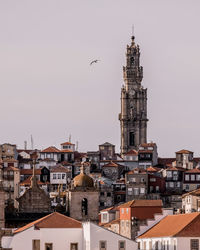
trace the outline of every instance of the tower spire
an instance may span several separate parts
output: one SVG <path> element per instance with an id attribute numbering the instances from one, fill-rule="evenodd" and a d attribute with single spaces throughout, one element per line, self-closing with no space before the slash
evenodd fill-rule
<path id="1" fill-rule="evenodd" d="M 141 84 L 143 77 L 143 68 L 140 64 L 140 50 L 139 46 L 135 44 L 135 38 L 132 33 L 131 42 L 131 46 L 127 45 L 126 58 L 126 66 L 123 67 L 123 73 L 125 86 L 122 87 L 121 92 L 121 112 L 119 116 L 120 123 L 121 129 L 121 154 L 125 153 L 132 149 L 138 149 L 139 145 L 146 142 L 146 138 L 147 122 L 147 89 L 144 89 Z"/>

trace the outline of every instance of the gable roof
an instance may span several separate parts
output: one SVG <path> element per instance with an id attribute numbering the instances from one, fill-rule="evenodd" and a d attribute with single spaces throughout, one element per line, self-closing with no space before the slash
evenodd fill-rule
<path id="1" fill-rule="evenodd" d="M 188 170 L 184 173 L 200 173 L 200 169 L 198 168 L 196 168 L 194 169 Z"/>
<path id="2" fill-rule="evenodd" d="M 123 154 L 126 155 L 132 155 L 130 156 L 134 155 L 137 156 L 138 154 L 139 153 L 135 150 L 131 150 L 126 153 Z"/>
<path id="3" fill-rule="evenodd" d="M 60 150 L 53 146 L 51 146 L 41 151 L 41 153 L 59 153 L 60 151 Z"/>
<path id="4" fill-rule="evenodd" d="M 105 167 L 120 167 L 118 166 L 124 167 L 124 166 L 116 163 L 112 161 L 110 161 L 110 162 L 102 166 L 102 168 Z"/>
<path id="5" fill-rule="evenodd" d="M 33 169 L 20 169 L 20 175 L 32 175 L 33 173 Z M 41 175 L 41 169 L 35 169 L 35 175 Z"/>
<path id="6" fill-rule="evenodd" d="M 162 200 L 132 200 L 130 201 L 125 203 L 117 207 L 119 207 L 119 208 L 140 207 L 162 207 L 163 203 L 162 205 Z"/>
<path id="7" fill-rule="evenodd" d="M 34 226 L 36 228 L 34 229 L 47 228 L 82 228 L 82 223 L 74 219 L 67 216 L 61 214 L 57 212 L 54 212 L 33 222 L 30 223 L 14 231 L 14 233 L 18 233 L 30 228 Z"/>
<path id="8" fill-rule="evenodd" d="M 57 165 L 56 167 L 52 168 L 50 172 L 63 172 L 67 173 L 68 172 L 72 172 L 70 170 L 65 167 L 61 165 Z"/>
<path id="9" fill-rule="evenodd" d="M 194 212 L 196 213 L 187 214 L 169 215 L 167 216 L 146 232 L 138 237 L 139 239 L 142 238 L 163 237 L 172 237 L 184 235 L 189 237 L 190 235 L 193 236 L 195 235 L 199 237 L 200 235 L 199 227 L 196 226 L 196 230 L 195 231 L 195 227 L 191 228 L 191 223 L 193 223 L 197 218 L 200 223 L 200 213 L 198 212 Z M 188 230 L 189 228 L 193 230 Z M 187 234 L 185 234 L 186 232 L 187 230 Z"/>
<path id="10" fill-rule="evenodd" d="M 29 176 L 29 177 L 24 180 L 25 181 L 20 182 L 20 186 L 30 186 L 31 184 L 31 182 L 32 176 Z M 48 182 L 44 183 L 39 180 L 37 180 L 37 184 L 40 185 L 50 184 Z"/>
<path id="11" fill-rule="evenodd" d="M 187 150 L 183 149 L 181 150 L 176 152 L 176 154 L 189 154 L 194 152 Z"/>
<path id="12" fill-rule="evenodd" d="M 68 145 L 76 145 L 70 142 L 65 142 L 60 144 L 63 146 Z"/>
<path id="13" fill-rule="evenodd" d="M 188 192 L 182 195 L 183 198 L 189 195 L 198 196 L 200 196 L 200 188 L 197 189 L 189 192 Z"/>

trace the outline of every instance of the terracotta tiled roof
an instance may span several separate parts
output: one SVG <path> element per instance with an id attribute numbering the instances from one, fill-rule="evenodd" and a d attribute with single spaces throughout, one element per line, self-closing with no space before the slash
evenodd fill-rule
<path id="1" fill-rule="evenodd" d="M 54 212 L 40 219 L 30 223 L 25 226 L 18 229 L 14 231 L 14 233 L 18 233 L 23 231 L 29 228 L 34 226 L 36 228 L 34 229 L 47 228 L 82 228 L 82 223 L 74 219 L 61 214 L 56 212 Z"/>
<path id="2" fill-rule="evenodd" d="M 21 169 L 20 171 L 20 175 L 32 175 L 33 173 L 33 169 Z M 35 169 L 35 174 L 37 175 L 41 175 L 41 169 Z"/>
<path id="3" fill-rule="evenodd" d="M 196 168 L 194 169 L 188 170 L 184 173 L 200 173 L 200 169 Z"/>
<path id="4" fill-rule="evenodd" d="M 198 196 L 200 196 L 200 188 L 197 189 L 189 192 L 188 192 L 182 195 L 183 198 L 189 195 Z"/>
<path id="5" fill-rule="evenodd" d="M 157 172 L 161 170 L 160 168 L 150 166 L 150 167 L 147 168 L 147 172 Z"/>
<path id="6" fill-rule="evenodd" d="M 138 154 L 139 153 L 135 150 L 131 150 L 124 154 L 125 155 L 133 155 L 137 156 Z"/>
<path id="7" fill-rule="evenodd" d="M 100 211 L 100 212 L 104 212 L 113 210 L 114 206 L 107 208 Z"/>
<path id="8" fill-rule="evenodd" d="M 41 153 L 59 153 L 60 151 L 60 150 L 53 146 L 49 147 L 41 151 Z"/>
<path id="9" fill-rule="evenodd" d="M 69 172 L 71 171 L 66 168 L 67 167 L 61 166 L 57 166 L 53 168 L 52 167 L 51 172 Z"/>
<path id="10" fill-rule="evenodd" d="M 117 167 L 122 166 L 122 165 L 115 163 L 112 161 L 110 161 L 110 162 L 102 166 L 103 167 Z M 123 165 L 123 167 L 124 167 L 124 166 Z"/>
<path id="11" fill-rule="evenodd" d="M 195 235 L 197 236 L 195 237 L 200 237 L 200 234 L 199 225 L 195 227 L 192 227 L 192 224 L 196 222 L 196 218 L 199 222 L 200 220 L 200 214 L 199 212 L 196 212 L 189 214 L 169 215 L 163 219 L 157 224 L 149 230 L 137 238 L 142 238 L 163 237 L 175 237 L 182 236 L 184 233 L 184 236 L 191 237 Z M 188 233 L 185 234 L 184 231 Z M 188 230 L 188 229 L 192 229 L 193 230 Z"/>
<path id="12" fill-rule="evenodd" d="M 148 172 L 144 169 L 136 168 L 136 169 L 129 171 L 128 174 L 144 174 Z"/>
<path id="13" fill-rule="evenodd" d="M 172 164 L 172 162 L 173 162 L 177 159 L 175 158 L 158 158 L 158 163 L 159 165 L 163 165 Z"/>
<path id="14" fill-rule="evenodd" d="M 153 150 L 140 150 L 139 149 L 138 154 L 143 153 L 153 153 Z"/>
<path id="15" fill-rule="evenodd" d="M 76 145 L 70 142 L 65 142 L 60 144 L 63 146 L 68 145 Z"/>
<path id="16" fill-rule="evenodd" d="M 73 151 L 69 149 L 62 149 L 64 150 L 60 150 L 60 152 L 65 153 L 72 153 Z"/>
<path id="17" fill-rule="evenodd" d="M 15 167 L 11 166 L 4 168 L 4 171 L 19 171 L 19 169 Z"/>
<path id="18" fill-rule="evenodd" d="M 100 145 L 98 146 L 114 146 L 114 145 L 108 142 L 106 142 Z"/>
<path id="19" fill-rule="evenodd" d="M 20 181 L 20 186 L 30 186 L 31 184 L 31 180 L 32 176 L 29 176 L 28 178 L 21 182 Z M 50 183 L 44 183 L 39 180 L 37 180 L 37 184 L 39 185 L 43 185 L 48 184 Z"/>
<path id="20" fill-rule="evenodd" d="M 8 159 L 10 158 L 6 158 L 2 160 L 4 161 L 2 162 L 13 162 L 11 163 L 15 162 L 18 162 L 18 160 L 12 158 Z"/>
<path id="21" fill-rule="evenodd" d="M 153 147 L 157 144 L 155 143 L 143 143 L 139 146 L 144 147 Z"/>
<path id="22" fill-rule="evenodd" d="M 186 169 L 179 167 L 172 166 L 168 168 L 165 170 L 176 171 L 186 171 Z"/>
<path id="23" fill-rule="evenodd" d="M 176 154 L 189 154 L 194 152 L 188 150 L 182 149 L 184 150 L 177 151 Z"/>
<path id="24" fill-rule="evenodd" d="M 112 220 L 112 221 L 103 225 L 104 227 L 108 227 L 113 224 L 120 224 L 120 219 L 115 219 L 117 220 Z"/>
<path id="25" fill-rule="evenodd" d="M 119 206 L 119 208 L 123 208 L 136 207 L 162 207 L 163 203 L 162 205 L 162 200 L 134 200 L 127 202 Z"/>

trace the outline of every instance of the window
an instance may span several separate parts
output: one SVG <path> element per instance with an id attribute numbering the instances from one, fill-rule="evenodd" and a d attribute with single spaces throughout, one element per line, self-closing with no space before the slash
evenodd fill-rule
<path id="1" fill-rule="evenodd" d="M 58 174 L 58 179 L 61 179 L 61 174 Z"/>
<path id="2" fill-rule="evenodd" d="M 146 241 L 144 241 L 143 244 L 143 249 L 146 250 Z"/>
<path id="3" fill-rule="evenodd" d="M 196 180 L 200 181 L 200 174 L 197 174 L 196 176 Z"/>
<path id="4" fill-rule="evenodd" d="M 145 193 L 145 188 L 140 188 L 140 193 L 143 194 Z"/>
<path id="5" fill-rule="evenodd" d="M 197 239 L 191 239 L 190 242 L 190 250 L 199 250 L 199 240 Z"/>
<path id="6" fill-rule="evenodd" d="M 186 191 L 190 190 L 189 189 L 189 184 L 186 184 Z"/>
<path id="7" fill-rule="evenodd" d="M 139 195 L 139 188 L 134 188 L 134 195 Z"/>
<path id="8" fill-rule="evenodd" d="M 130 132 L 129 139 L 130 146 L 134 146 L 134 138 L 135 140 L 134 136 L 134 132 Z"/>
<path id="9" fill-rule="evenodd" d="M 159 242 L 157 240 L 155 243 L 155 250 L 159 250 Z"/>
<path id="10" fill-rule="evenodd" d="M 128 215 L 129 209 L 129 208 L 126 208 L 126 212 Z"/>
<path id="11" fill-rule="evenodd" d="M 32 249 L 35 250 L 40 250 L 40 240 L 33 240 L 32 243 Z"/>
<path id="12" fill-rule="evenodd" d="M 128 195 L 132 195 L 132 188 L 128 188 Z"/>
<path id="13" fill-rule="evenodd" d="M 82 203 L 82 215 L 85 216 L 88 214 L 88 202 L 86 198 L 83 198 Z"/>
<path id="14" fill-rule="evenodd" d="M 53 244 L 51 243 L 45 243 L 45 250 L 53 250 Z"/>
<path id="15" fill-rule="evenodd" d="M 125 241 L 119 241 L 119 250 L 125 250 Z"/>
<path id="16" fill-rule="evenodd" d="M 62 174 L 62 179 L 65 179 L 65 174 Z"/>
<path id="17" fill-rule="evenodd" d="M 149 244 L 149 249 L 152 250 L 152 241 L 150 241 Z"/>
<path id="18" fill-rule="evenodd" d="M 150 182 L 156 182 L 156 178 L 150 178 Z"/>
<path id="19" fill-rule="evenodd" d="M 131 177 L 133 178 L 130 178 L 130 182 L 136 182 L 136 178 L 135 177 Z"/>
<path id="20" fill-rule="evenodd" d="M 167 177 L 170 178 L 172 177 L 172 171 L 167 171 Z"/>
<path id="21" fill-rule="evenodd" d="M 111 197 L 111 193 L 109 191 L 107 194 L 107 197 Z"/>
<path id="22" fill-rule="evenodd" d="M 78 250 L 78 243 L 71 243 L 70 246 L 70 250 Z"/>
<path id="23" fill-rule="evenodd" d="M 141 182 L 145 182 L 145 179 L 143 178 L 141 178 Z"/>
<path id="24" fill-rule="evenodd" d="M 169 186 L 170 188 L 174 188 L 174 183 L 173 182 L 169 182 Z"/>
<path id="25" fill-rule="evenodd" d="M 185 180 L 188 181 L 189 181 L 190 177 L 189 179 L 189 174 L 186 174 L 185 176 Z"/>
<path id="26" fill-rule="evenodd" d="M 159 186 L 156 186 L 156 191 L 159 192 Z"/>
<path id="27" fill-rule="evenodd" d="M 53 179 L 56 179 L 56 174 L 53 174 Z"/>
<path id="28" fill-rule="evenodd" d="M 99 244 L 99 249 L 102 250 L 106 250 L 106 241 L 100 241 Z"/>
<path id="29" fill-rule="evenodd" d="M 122 208 L 121 212 L 122 210 L 122 214 L 124 214 L 124 208 Z"/>
<path id="30" fill-rule="evenodd" d="M 103 221 L 107 221 L 107 214 L 105 213 L 103 213 Z"/>

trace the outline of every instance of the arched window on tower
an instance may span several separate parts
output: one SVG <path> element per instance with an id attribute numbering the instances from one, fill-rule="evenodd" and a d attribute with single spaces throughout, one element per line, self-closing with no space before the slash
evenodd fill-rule
<path id="1" fill-rule="evenodd" d="M 88 200 L 85 198 L 83 198 L 82 203 L 82 215 L 84 216 L 88 215 Z"/>
<path id="2" fill-rule="evenodd" d="M 131 57 L 130 61 L 132 66 L 134 63 L 134 57 Z"/>

